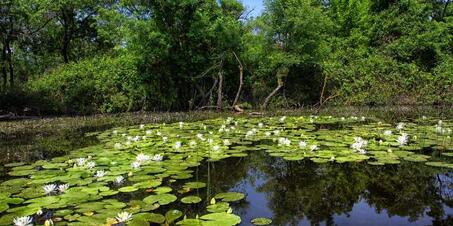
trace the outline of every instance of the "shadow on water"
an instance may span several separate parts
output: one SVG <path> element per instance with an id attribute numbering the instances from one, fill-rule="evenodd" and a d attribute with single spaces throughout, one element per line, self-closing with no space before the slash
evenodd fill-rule
<path id="1" fill-rule="evenodd" d="M 249 156 L 244 158 L 231 158 L 218 162 L 210 163 L 209 178 L 207 173 L 207 165 L 202 166 L 203 176 L 209 179 L 209 192 L 213 194 L 227 190 L 243 192 L 247 194 L 247 198 L 234 206 L 235 213 L 241 216 L 242 225 L 249 225 L 250 220 L 257 217 L 267 217 L 273 219 L 273 225 L 453 225 L 453 197 L 452 172 L 446 172 L 419 164 L 405 163 L 399 165 L 377 166 L 372 166 L 365 163 L 351 164 L 317 164 L 310 161 L 297 161 L 292 162 L 270 156 L 263 152 L 251 152 Z"/>

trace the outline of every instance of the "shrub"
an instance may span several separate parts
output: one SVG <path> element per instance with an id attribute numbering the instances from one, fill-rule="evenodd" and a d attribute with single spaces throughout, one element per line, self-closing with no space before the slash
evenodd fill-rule
<path id="1" fill-rule="evenodd" d="M 141 80 L 137 72 L 134 57 L 127 55 L 113 56 L 100 56 L 65 65 L 50 72 L 41 77 L 29 81 L 27 85 L 29 89 L 34 95 L 38 95 L 48 102 L 48 106 L 52 112 L 67 113 L 77 113 L 86 114 L 99 112 L 103 113 L 108 112 L 120 112 L 134 110 L 138 110 L 143 104 L 145 93 L 145 87 L 141 84 Z"/>

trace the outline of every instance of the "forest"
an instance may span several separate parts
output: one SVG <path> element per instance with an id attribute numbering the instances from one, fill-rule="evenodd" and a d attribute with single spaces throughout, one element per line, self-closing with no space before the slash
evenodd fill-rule
<path id="1" fill-rule="evenodd" d="M 182 111 L 206 109 L 230 109 L 235 106 L 243 108 L 299 108 L 309 106 L 368 106 L 407 105 L 451 106 L 453 102 L 453 11 L 450 0 L 264 0 L 265 10 L 257 17 L 250 16 L 251 11 L 239 0 L 2 0 L 0 4 L 0 61 L 1 65 L 0 112 L 14 112 L 19 114 L 27 110 L 44 114 L 87 114 L 138 111 Z"/>

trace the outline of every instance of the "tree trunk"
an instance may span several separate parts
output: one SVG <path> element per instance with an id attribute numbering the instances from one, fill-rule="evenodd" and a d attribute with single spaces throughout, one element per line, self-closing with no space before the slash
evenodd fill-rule
<path id="1" fill-rule="evenodd" d="M 236 96 L 232 105 L 233 107 L 237 105 L 237 103 L 239 100 L 240 95 L 243 85 L 243 66 L 241 62 L 237 56 L 235 52 L 233 52 L 234 55 L 239 64 L 239 85 L 238 90 L 236 94 Z"/>
<path id="2" fill-rule="evenodd" d="M 62 47 L 61 52 L 65 63 L 68 63 L 70 59 L 70 46 L 72 37 L 74 21 L 74 14 L 72 9 L 68 8 L 65 8 L 61 9 L 62 22 L 63 30 L 63 34 Z"/>
<path id="3" fill-rule="evenodd" d="M 12 58 L 12 52 L 11 50 L 9 41 L 7 41 L 6 45 L 7 55 L 7 59 L 9 66 L 10 83 L 10 87 L 13 87 L 14 85 L 14 72 Z"/>
<path id="4" fill-rule="evenodd" d="M 281 82 L 279 82 L 278 86 L 266 97 L 262 106 L 262 109 L 266 109 L 267 106 L 271 98 L 283 87 L 283 83 Z"/>
<path id="5" fill-rule="evenodd" d="M 223 76 L 222 71 L 219 71 L 218 76 L 219 74 L 219 83 L 217 95 L 217 110 L 220 111 L 221 111 L 223 107 L 222 106 L 222 96 L 223 80 Z"/>
<path id="6" fill-rule="evenodd" d="M 2 63 L 1 61 L 2 67 L 2 73 L 3 83 L 3 87 L 6 88 L 7 82 L 7 62 L 6 57 L 7 59 L 6 52 L 6 44 L 3 44 L 2 53 Z"/>
<path id="7" fill-rule="evenodd" d="M 446 11 L 447 13 L 447 8 L 450 2 L 450 0 L 446 1 L 444 8 L 442 12 L 441 19 L 443 19 L 445 15 Z"/>

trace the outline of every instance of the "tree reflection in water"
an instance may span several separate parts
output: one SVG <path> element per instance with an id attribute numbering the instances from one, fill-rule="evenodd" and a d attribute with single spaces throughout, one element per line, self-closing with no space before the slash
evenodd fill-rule
<path id="1" fill-rule="evenodd" d="M 404 163 L 396 165 L 372 166 L 365 163 L 351 164 L 319 164 L 308 161 L 287 161 L 269 156 L 264 152 L 252 152 L 247 158 L 230 158 L 223 161 L 209 163 L 209 172 L 208 177 L 210 182 L 208 191 L 212 194 L 228 190 L 241 191 L 247 193 L 247 199 L 234 206 L 235 212 L 240 215 L 243 220 L 243 225 L 248 225 L 251 217 L 271 217 L 275 225 L 301 225 L 305 224 L 320 225 L 341 225 L 345 222 L 350 225 L 348 217 L 360 215 L 365 220 L 370 216 L 375 220 L 377 215 L 378 222 L 367 222 L 378 226 L 398 218 L 394 223 L 410 225 L 414 224 L 453 225 L 453 174 L 448 172 L 416 163 Z M 208 172 L 205 168 L 201 172 Z M 345 220 L 339 222 L 340 217 Z"/>

